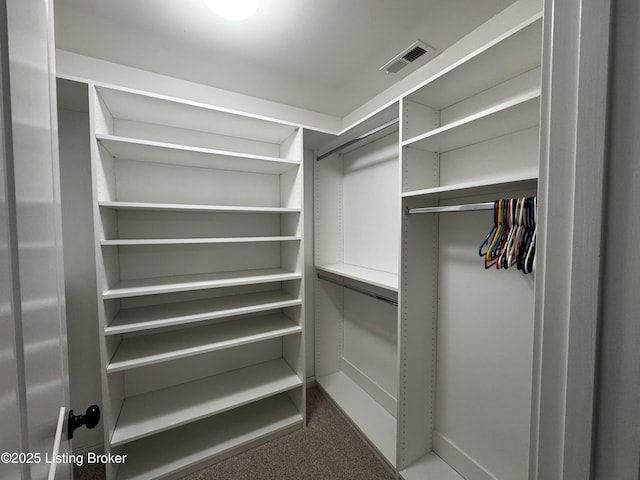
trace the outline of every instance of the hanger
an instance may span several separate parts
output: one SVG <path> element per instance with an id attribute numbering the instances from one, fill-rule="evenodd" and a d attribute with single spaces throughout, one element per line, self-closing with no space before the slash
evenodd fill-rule
<path id="1" fill-rule="evenodd" d="M 518 198 L 495 200 L 493 206 L 493 214 L 494 223 L 478 250 L 478 255 L 484 258 L 484 266 L 486 270 L 495 265 L 497 269 L 506 269 L 515 266 L 525 274 L 531 273 L 534 269 L 537 225 L 537 197 L 522 197 Z"/>
<path id="2" fill-rule="evenodd" d="M 498 224 L 498 200 L 494 201 L 493 213 L 494 223 L 490 231 L 478 249 L 478 253 L 480 257 L 485 257 L 488 251 L 483 251 L 483 247 L 485 246 L 489 247 L 489 243 L 496 231 Z"/>

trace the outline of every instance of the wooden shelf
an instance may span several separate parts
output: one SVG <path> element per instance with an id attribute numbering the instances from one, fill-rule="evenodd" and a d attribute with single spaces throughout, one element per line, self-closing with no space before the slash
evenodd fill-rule
<path id="1" fill-rule="evenodd" d="M 540 89 L 519 96 L 509 101 L 469 116 L 460 120 L 406 140 L 401 144 L 405 147 L 411 147 L 434 152 L 445 152 L 518 131 L 537 125 L 539 121 L 540 106 L 539 108 Z"/>
<path id="2" fill-rule="evenodd" d="M 153 480 L 218 457 L 222 457 L 261 443 L 278 434 L 302 427 L 303 418 L 286 395 L 278 395 L 175 429 L 170 432 L 161 433 L 130 444 L 126 446 L 127 461 L 120 467 L 117 480 Z"/>
<path id="3" fill-rule="evenodd" d="M 98 134 L 96 138 L 114 158 L 137 161 L 206 168 L 268 174 L 280 174 L 292 168 L 299 166 L 301 162 L 281 158 L 232 152 L 145 140 L 110 135 Z"/>
<path id="4" fill-rule="evenodd" d="M 275 242 L 294 241 L 301 241 L 301 236 L 268 236 L 266 237 L 231 237 L 209 238 L 158 238 L 136 239 L 117 239 L 101 240 L 100 243 L 103 246 L 142 246 L 165 245 L 179 245 L 202 244 L 217 244 L 240 243 Z"/>
<path id="5" fill-rule="evenodd" d="M 103 292 L 103 299 L 124 298 L 129 297 L 206 289 L 284 281 L 298 279 L 302 277 L 301 273 L 293 272 L 282 269 L 259 269 L 254 270 L 201 274 L 182 275 L 129 280 L 122 280 L 111 288 Z"/>
<path id="6" fill-rule="evenodd" d="M 440 480 L 464 480 L 464 478 L 438 456 L 435 453 L 431 452 L 421 458 L 406 469 L 400 472 L 401 477 L 405 480 L 422 480 L 432 478 Z"/>
<path id="7" fill-rule="evenodd" d="M 316 269 L 322 271 L 334 274 L 386 289 L 396 292 L 398 291 L 398 275 L 386 272 L 348 264 L 329 264 L 327 265 L 316 265 Z"/>
<path id="8" fill-rule="evenodd" d="M 112 335 L 178 325 L 185 325 L 192 323 L 240 315 L 250 314 L 298 305 L 302 303 L 301 299 L 281 290 L 268 291 L 175 303 L 125 309 L 120 310 L 113 320 L 105 330 L 105 335 Z"/>
<path id="9" fill-rule="evenodd" d="M 504 192 L 535 189 L 537 186 L 537 176 L 532 175 L 515 178 L 507 178 L 499 180 L 487 180 L 436 187 L 406 192 L 402 194 L 402 198 L 420 198 L 426 200 L 437 200 L 454 198 Z"/>
<path id="10" fill-rule="evenodd" d="M 414 101 L 438 110 L 454 104 L 539 66 L 541 61 L 542 28 L 541 13 L 538 13 L 522 24 L 489 42 L 459 62 L 454 63 L 440 72 L 437 77 L 429 80 L 427 84 L 417 89 L 406 97 L 409 101 Z"/>
<path id="11" fill-rule="evenodd" d="M 98 206 L 117 210 L 138 210 L 161 211 L 196 212 L 227 213 L 263 213 L 270 214 L 297 213 L 301 211 L 300 208 L 272 207 L 234 206 L 201 205 L 185 204 L 173 204 L 141 202 L 109 201 L 100 201 Z"/>
<path id="12" fill-rule="evenodd" d="M 96 85 L 97 92 L 107 107 L 113 118 L 155 124 L 161 121 L 161 125 L 189 130 L 212 133 L 220 135 L 244 138 L 245 133 L 250 132 L 249 139 L 274 144 L 280 144 L 297 130 L 295 126 L 266 119 L 256 116 L 214 107 L 210 105 L 172 97 L 124 88 Z"/>
<path id="13" fill-rule="evenodd" d="M 396 419 L 346 375 L 340 371 L 326 376 L 318 377 L 317 381 L 320 386 L 329 396 L 338 407 L 354 424 L 372 444 L 379 453 L 394 467 L 396 462 Z"/>
<path id="14" fill-rule="evenodd" d="M 224 349 L 302 332 L 302 327 L 281 313 L 272 314 L 241 319 L 236 319 L 216 324 L 183 329 L 149 335 L 145 335 L 126 338 L 121 342 L 106 369 L 108 373 L 112 373 L 130 369 Z"/>
<path id="15" fill-rule="evenodd" d="M 302 386 L 302 381 L 281 358 L 271 361 L 246 367 L 210 377 L 127 398 L 125 400 L 110 442 L 111 447 L 116 446 L 211 416 Z"/>

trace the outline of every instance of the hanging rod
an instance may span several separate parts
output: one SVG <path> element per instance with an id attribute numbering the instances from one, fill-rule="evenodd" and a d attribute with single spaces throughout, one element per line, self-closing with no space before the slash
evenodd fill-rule
<path id="1" fill-rule="evenodd" d="M 318 273 L 317 278 L 343 287 L 357 292 L 365 295 L 391 304 L 397 306 L 398 304 L 397 300 L 386 297 L 372 293 L 363 289 L 358 288 L 347 284 L 341 283 L 329 277 L 322 275 Z"/>
<path id="2" fill-rule="evenodd" d="M 494 207 L 494 202 L 485 202 L 483 203 L 476 203 L 456 205 L 412 208 L 407 207 L 405 211 L 406 215 L 429 213 L 454 212 L 484 210 L 492 210 Z"/>
<path id="3" fill-rule="evenodd" d="M 346 142 L 317 157 L 316 160 L 319 161 L 335 153 L 376 134 L 390 127 L 399 123 L 399 119 L 396 118 L 364 134 L 363 134 L 356 138 Z"/>

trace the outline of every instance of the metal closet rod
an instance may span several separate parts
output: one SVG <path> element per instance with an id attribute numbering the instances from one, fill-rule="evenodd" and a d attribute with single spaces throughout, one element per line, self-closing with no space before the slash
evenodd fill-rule
<path id="1" fill-rule="evenodd" d="M 329 277 L 324 276 L 318 273 L 317 278 L 343 287 L 357 292 L 365 295 L 391 304 L 397 306 L 398 304 L 397 300 L 375 294 L 365 290 L 339 282 Z"/>
<path id="2" fill-rule="evenodd" d="M 317 162 L 333 154 L 365 139 L 380 132 L 385 129 L 399 123 L 399 119 L 397 118 L 390 121 L 356 138 L 346 142 L 321 155 L 316 158 Z"/>
<path id="3" fill-rule="evenodd" d="M 455 205 L 440 206 L 411 208 L 407 207 L 405 210 L 406 215 L 429 213 L 456 212 L 482 210 L 492 210 L 494 207 L 494 202 L 485 202 L 481 203 L 475 203 Z"/>

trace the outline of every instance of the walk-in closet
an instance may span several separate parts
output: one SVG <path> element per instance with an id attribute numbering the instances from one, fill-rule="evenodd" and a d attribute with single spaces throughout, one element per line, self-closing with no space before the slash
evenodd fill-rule
<path id="1" fill-rule="evenodd" d="M 612 377 L 617 333 L 629 342 L 640 333 L 623 323 L 634 305 L 612 301 L 615 283 L 604 245 L 622 241 L 605 228 L 611 217 L 607 125 L 621 113 L 608 84 L 620 53 L 610 41 L 609 26 L 625 16 L 615 2 L 532 0 L 409 0 L 401 3 L 189 0 L 178 7 L 169 1 L 8 0 L 2 8 L 2 186 L 3 300 L 10 320 L 2 329 L 4 417 L 13 419 L 3 435 L 2 479 L 129 480 L 220 478 L 455 480 L 605 480 L 601 472 L 616 469 L 616 479 L 638 480 L 636 465 L 602 440 L 630 432 L 605 428 L 632 372 L 621 367 Z M 606 322 L 611 309 L 619 312 L 620 325 Z M 608 396 L 598 389 L 602 379 L 610 379 Z"/>

